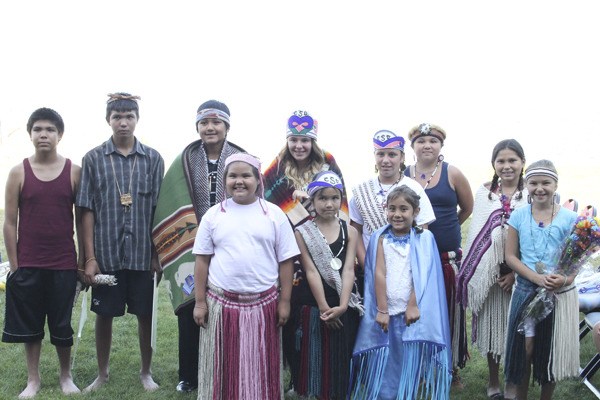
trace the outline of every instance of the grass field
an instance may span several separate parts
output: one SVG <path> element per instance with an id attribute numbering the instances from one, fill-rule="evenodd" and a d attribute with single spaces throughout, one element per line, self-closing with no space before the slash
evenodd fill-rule
<path id="1" fill-rule="evenodd" d="M 129 316 L 115 319 L 111 360 L 111 381 L 97 392 L 85 395 L 87 399 L 194 399 L 196 394 L 183 395 L 175 392 L 174 388 L 177 383 L 178 362 L 177 357 L 177 323 L 166 292 L 161 288 L 159 294 L 159 311 L 157 349 L 153 363 L 154 377 L 162 387 L 154 393 L 144 393 L 138 378 L 139 364 L 139 352 L 137 338 L 137 323 L 135 317 Z M 0 343 L 0 399 L 14 399 L 24 387 L 27 377 L 23 346 Z M 97 368 L 94 344 L 94 314 L 90 312 L 76 353 L 73 372 L 75 383 L 82 388 L 92 382 L 96 375 Z M 450 397 L 459 400 L 470 400 L 485 399 L 487 380 L 487 365 L 485 359 L 471 347 L 471 359 L 461 374 L 465 388 L 461 390 L 453 390 Z M 53 348 L 46 337 L 43 344 L 41 361 L 42 389 L 37 398 L 46 400 L 65 399 L 58 385 L 58 362 Z M 559 399 L 576 399 L 589 400 L 596 398 L 578 380 L 558 383 L 554 398 Z M 595 352 L 589 334 L 582 342 L 581 356 L 582 364 L 586 363 Z M 77 330 L 81 306 L 81 298 L 74 308 L 73 321 L 73 328 Z M 0 326 L 4 325 L 4 292 L 0 292 Z M 535 387 L 530 392 L 530 399 L 539 397 L 539 388 Z M 5 260 L 4 241 L 1 237 L 0 250 Z M 594 379 L 595 384 L 600 384 L 600 376 Z M 0 226 L 3 221 L 3 214 L 0 210 Z"/>

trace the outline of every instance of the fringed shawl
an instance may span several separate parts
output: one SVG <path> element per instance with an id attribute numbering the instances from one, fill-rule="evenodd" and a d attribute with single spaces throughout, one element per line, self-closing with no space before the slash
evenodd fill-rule
<path id="1" fill-rule="evenodd" d="M 496 194 L 492 193 L 492 200 L 488 198 L 489 190 L 482 185 L 476 193 L 474 209 L 465 250 L 467 254 L 462 263 L 461 269 L 457 279 L 457 301 L 464 307 L 470 307 L 473 312 L 477 314 L 487 298 L 490 289 L 497 281 L 499 274 L 499 265 L 504 259 L 504 249 L 505 233 L 502 229 L 502 209 L 500 199 Z M 521 200 L 511 199 L 511 210 L 526 205 L 527 192 L 524 192 Z"/>
<path id="2" fill-rule="evenodd" d="M 342 291 L 342 280 L 339 272 L 331 268 L 330 263 L 333 258 L 330 248 L 315 224 L 309 221 L 296 228 L 302 236 L 313 261 L 319 273 L 327 285 L 336 290 L 337 294 L 341 297 Z M 360 296 L 356 293 L 352 292 L 350 295 L 348 306 L 355 309 L 361 317 L 364 313 L 364 308 L 360 301 Z M 346 229 L 346 227 L 340 227 L 340 229 Z"/>
<path id="3" fill-rule="evenodd" d="M 300 201 L 294 200 L 292 196 L 295 189 L 284 174 L 284 167 L 280 162 L 278 156 L 264 172 L 265 188 L 264 199 L 280 207 L 288 217 L 293 227 L 296 227 L 315 216 L 311 214 L 310 206 L 308 210 Z M 333 156 L 328 152 L 324 150 L 325 162 L 321 170 L 330 170 L 334 172 L 344 181 L 342 174 Z M 349 221 L 348 212 L 348 207 L 346 191 L 344 183 L 342 203 L 340 209 L 339 217 L 345 221 Z"/>
<path id="4" fill-rule="evenodd" d="M 435 399 L 448 399 L 451 380 L 451 348 L 448 315 L 443 279 L 438 251 L 433 235 L 427 230 L 420 234 L 411 231 L 410 242 L 411 249 L 410 257 L 413 279 L 413 285 L 421 318 L 406 328 L 402 337 L 390 337 L 389 333 L 385 333 L 375 321 L 377 310 L 374 281 L 377 246 L 379 238 L 389 225 L 374 232 L 369 243 L 365 265 L 365 315 L 362 319 L 354 349 L 351 367 L 351 399 L 376 399 L 382 383 L 383 372 L 387 368 L 399 368 L 400 380 L 398 398 L 409 399 L 416 398 L 419 394 Z M 403 343 L 403 362 L 401 366 L 386 366 L 390 339 Z"/>
<path id="5" fill-rule="evenodd" d="M 182 305 L 194 300 L 193 287 L 193 277 L 195 257 L 191 252 L 195 238 L 198 224 L 204 214 L 210 207 L 210 190 L 208 176 L 208 163 L 205 150 L 201 140 L 197 140 L 186 147 L 182 153 L 173 162 L 169 168 L 163 180 L 154 217 L 153 224 L 152 236 L 164 274 L 173 307 L 176 313 Z M 217 202 L 223 197 L 224 189 L 222 179 L 224 168 L 224 160 L 231 154 L 243 152 L 241 148 L 225 140 L 217 166 Z"/>

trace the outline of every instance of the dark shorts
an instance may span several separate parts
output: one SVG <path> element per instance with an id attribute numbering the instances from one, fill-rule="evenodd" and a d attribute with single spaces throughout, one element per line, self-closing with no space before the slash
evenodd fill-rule
<path id="1" fill-rule="evenodd" d="M 152 273 L 149 271 L 140 271 L 122 270 L 111 273 L 117 278 L 117 285 L 113 286 L 103 285 L 99 285 L 92 288 L 92 301 L 91 310 L 99 315 L 107 317 L 116 317 L 124 315 L 126 305 L 128 313 L 143 317 L 152 315 L 153 283 Z"/>
<path id="2" fill-rule="evenodd" d="M 77 276 L 76 270 L 47 270 L 35 268 L 18 268 L 15 272 L 8 275 L 6 286 L 6 304 L 5 325 L 1 341 L 12 343 L 27 343 L 39 341 L 44 338 L 44 325 L 47 317 L 51 343 L 56 346 L 63 347 L 73 346 L 73 330 L 71 324 L 71 319 Z"/>

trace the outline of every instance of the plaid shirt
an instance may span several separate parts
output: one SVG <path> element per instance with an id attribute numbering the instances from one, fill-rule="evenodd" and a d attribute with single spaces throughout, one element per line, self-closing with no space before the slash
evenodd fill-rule
<path id="1" fill-rule="evenodd" d="M 116 151 L 112 138 L 85 154 L 82 163 L 82 172 L 80 186 L 76 201 L 76 205 L 93 211 L 95 220 L 94 229 L 94 240 L 95 256 L 102 272 L 107 273 L 125 269 L 140 271 L 149 271 L 151 267 L 152 242 L 151 237 L 152 222 L 160 187 L 164 173 L 164 161 L 157 151 L 142 144 L 136 138 L 132 152 L 127 157 Z M 133 203 L 129 208 L 121 204 L 117 181 L 122 194 L 131 193 Z M 114 174 L 111 159 L 114 166 Z"/>

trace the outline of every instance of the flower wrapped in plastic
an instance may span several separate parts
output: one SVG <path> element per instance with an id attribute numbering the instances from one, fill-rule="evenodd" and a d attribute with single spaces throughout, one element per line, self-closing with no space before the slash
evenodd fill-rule
<path id="1" fill-rule="evenodd" d="M 600 218 L 592 216 L 579 216 L 576 221 L 570 233 L 564 240 L 557 255 L 555 264 L 556 268 L 552 271 L 536 271 L 539 273 L 549 272 L 567 277 L 578 273 L 583 265 L 591 258 L 593 254 L 600 250 Z M 537 293 L 521 315 L 518 327 L 518 332 L 523 333 L 525 320 L 530 319 L 536 324 L 548 316 L 554 308 L 554 292 L 543 288 L 538 288 Z"/>

